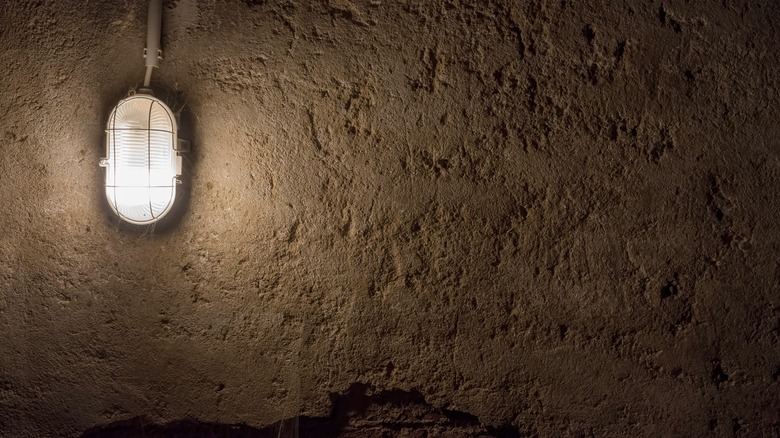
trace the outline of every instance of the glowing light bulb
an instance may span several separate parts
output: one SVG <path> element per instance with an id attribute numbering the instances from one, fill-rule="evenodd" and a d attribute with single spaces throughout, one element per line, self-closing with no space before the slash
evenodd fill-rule
<path id="1" fill-rule="evenodd" d="M 175 200 L 177 182 L 181 172 L 182 159 L 177 152 L 177 124 L 174 114 L 162 101 L 150 95 L 136 94 L 120 101 L 109 115 L 106 132 L 106 157 L 101 160 L 100 165 L 106 167 L 105 191 L 109 204 L 114 212 L 123 220 L 133 224 L 143 225 L 157 222 L 169 212 Z"/>

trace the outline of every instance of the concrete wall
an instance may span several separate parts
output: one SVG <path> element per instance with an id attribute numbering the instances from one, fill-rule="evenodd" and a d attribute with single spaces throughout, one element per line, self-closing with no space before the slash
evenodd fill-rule
<path id="1" fill-rule="evenodd" d="M 383 430 L 558 436 L 773 436 L 780 433 L 780 281 L 778 217 L 780 180 L 780 7 L 776 1 L 665 1 L 623 2 L 406 0 L 254 1 L 181 0 L 165 2 L 164 60 L 153 79 L 158 94 L 191 123 L 185 199 L 173 221 L 156 228 L 133 229 L 116 222 L 101 192 L 104 123 L 112 106 L 142 80 L 146 6 L 142 1 L 4 1 L 0 7 L 0 427 L 2 437 L 74 436 L 109 429 L 137 417 L 158 425 L 189 421 L 260 429 L 289 419 L 342 417 L 328 433 L 369 434 Z M 433 416 L 429 423 L 396 413 L 416 407 Z M 337 400 L 352 400 L 357 386 L 358 408 L 338 411 Z"/>

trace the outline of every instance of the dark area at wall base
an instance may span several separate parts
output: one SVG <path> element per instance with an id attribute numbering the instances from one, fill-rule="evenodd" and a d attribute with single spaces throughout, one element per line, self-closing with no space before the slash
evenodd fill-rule
<path id="1" fill-rule="evenodd" d="M 438 409 L 430 405 L 418 391 L 389 390 L 373 393 L 371 386 L 354 382 L 346 392 L 330 394 L 333 405 L 330 417 L 314 417 L 302 416 L 283 420 L 261 429 L 241 424 L 231 425 L 185 420 L 163 424 L 156 424 L 141 416 L 92 428 L 83 434 L 81 438 L 127 438 L 134 437 L 157 438 L 206 438 L 325 437 L 402 436 L 427 437 L 432 432 L 437 435 L 513 438 L 521 436 L 520 432 L 511 426 L 493 427 L 482 425 L 477 417 L 468 413 L 444 409 Z"/>

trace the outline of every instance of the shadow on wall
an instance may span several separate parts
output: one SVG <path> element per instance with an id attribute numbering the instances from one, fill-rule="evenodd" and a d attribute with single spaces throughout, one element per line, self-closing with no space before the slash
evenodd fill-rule
<path id="1" fill-rule="evenodd" d="M 242 438 L 316 437 L 409 436 L 428 436 L 428 431 L 438 435 L 512 438 L 522 436 L 516 428 L 509 426 L 493 427 L 482 425 L 477 417 L 468 413 L 436 408 L 427 403 L 421 393 L 414 391 L 389 390 L 373 393 L 370 386 L 354 382 L 345 393 L 331 394 L 332 409 L 329 417 L 295 417 L 280 421 L 264 428 L 256 428 L 245 425 L 231 425 L 207 423 L 190 420 L 177 421 L 161 425 L 152 423 L 142 417 L 138 417 L 92 428 L 83 434 L 81 438 L 122 438 L 135 437 L 156 438 L 215 438 L 219 437 Z"/>
<path id="2" fill-rule="evenodd" d="M 156 87 L 153 94 L 167 104 L 177 117 L 178 130 L 178 138 L 189 140 L 190 144 L 190 151 L 182 154 L 182 174 L 180 178 L 181 182 L 176 188 L 176 195 L 174 204 L 166 216 L 152 225 L 135 225 L 123 221 L 114 214 L 106 198 L 103 188 L 105 184 L 105 175 L 104 171 L 99 172 L 99 180 L 96 185 L 102 206 L 108 221 L 117 229 L 122 231 L 140 235 L 155 234 L 164 234 L 174 228 L 178 224 L 189 209 L 191 195 L 192 177 L 195 170 L 195 150 L 197 143 L 195 136 L 195 118 L 182 93 Z M 103 113 L 105 118 L 101 126 L 105 129 L 107 119 L 111 111 L 118 102 L 128 96 L 126 92 L 112 96 L 103 102 Z M 101 156 L 106 156 L 105 133 L 104 131 L 99 143 Z"/>

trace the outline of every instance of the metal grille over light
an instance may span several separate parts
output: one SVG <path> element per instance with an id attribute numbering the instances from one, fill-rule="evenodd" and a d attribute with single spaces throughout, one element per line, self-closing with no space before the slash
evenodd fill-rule
<path id="1" fill-rule="evenodd" d="M 176 185 L 181 174 L 182 158 L 177 152 L 177 125 L 175 116 L 165 103 L 150 95 L 137 94 L 120 101 L 110 114 L 106 131 L 106 157 L 100 164 L 106 167 L 105 189 L 108 202 L 115 213 L 125 221 L 135 224 L 151 224 L 162 218 L 172 207 L 176 193 Z"/>

